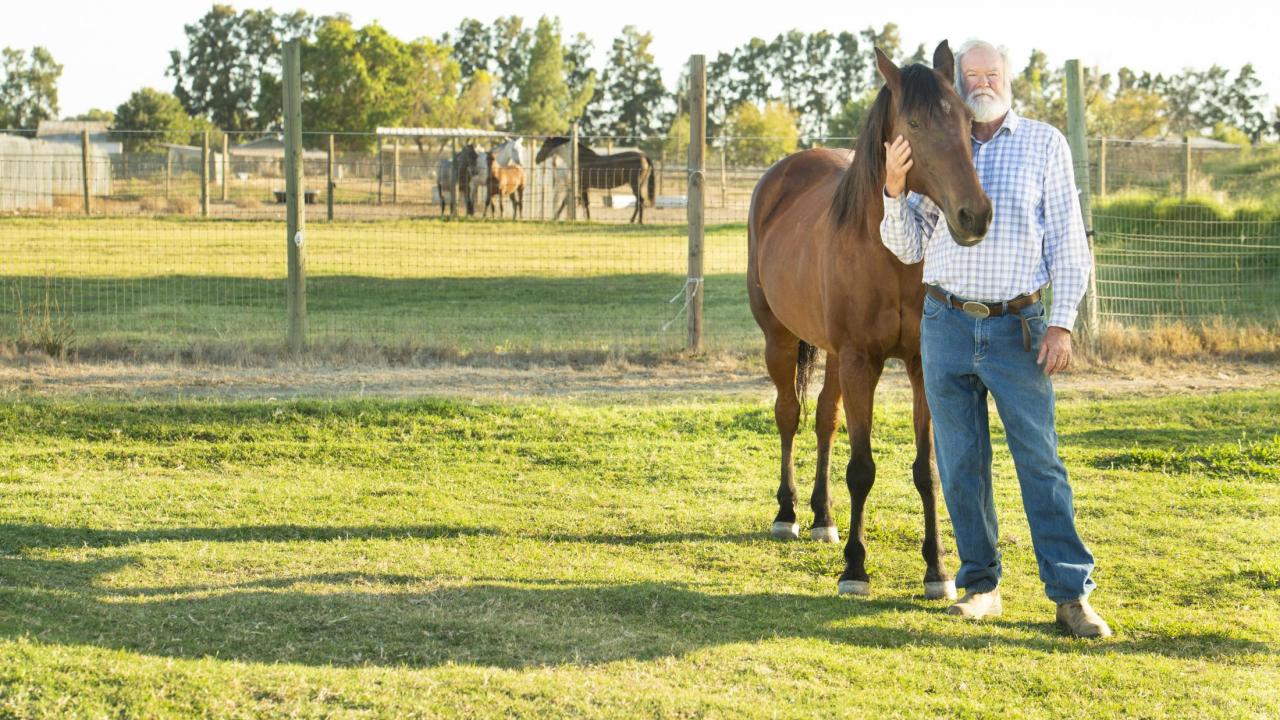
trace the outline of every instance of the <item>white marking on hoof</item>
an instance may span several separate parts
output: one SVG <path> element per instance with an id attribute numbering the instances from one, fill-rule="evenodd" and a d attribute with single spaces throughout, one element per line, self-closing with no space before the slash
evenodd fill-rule
<path id="1" fill-rule="evenodd" d="M 826 526 L 824 527 L 812 527 L 810 532 L 812 540 L 820 542 L 839 543 L 839 536 L 838 529 L 833 526 Z"/>
<path id="2" fill-rule="evenodd" d="M 844 580 L 838 582 L 838 594 L 842 596 L 849 595 L 865 597 L 870 595 L 870 585 L 868 581 L 852 580 Z"/>
<path id="3" fill-rule="evenodd" d="M 771 534 L 773 538 L 781 540 L 799 540 L 799 523 L 774 522 L 772 526 Z"/>
<path id="4" fill-rule="evenodd" d="M 947 581 L 929 582 L 925 582 L 925 599 L 932 600 L 942 599 L 953 600 L 957 600 L 957 592 L 954 580 L 945 580 Z"/>

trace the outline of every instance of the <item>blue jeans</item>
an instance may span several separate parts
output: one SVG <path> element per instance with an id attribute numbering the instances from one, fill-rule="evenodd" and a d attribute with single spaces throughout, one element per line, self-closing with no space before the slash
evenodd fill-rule
<path id="1" fill-rule="evenodd" d="M 932 414 L 936 456 L 942 487 L 962 564 L 955 583 L 972 592 L 989 592 L 1000 583 L 1001 565 L 991 472 L 992 454 L 988 419 L 987 392 L 994 397 L 1013 458 L 1041 577 L 1048 597 L 1058 603 L 1087 597 L 1096 585 L 1090 576 L 1095 560 L 1077 533 L 1067 472 L 1057 451 L 1053 384 L 1036 361 L 1046 327 L 1044 306 L 1039 301 L 1018 312 L 979 320 L 926 295 L 921 329 L 923 365 L 927 400 Z M 1027 317 L 1031 332 L 1031 351 L 1025 350 L 1020 316 Z"/>

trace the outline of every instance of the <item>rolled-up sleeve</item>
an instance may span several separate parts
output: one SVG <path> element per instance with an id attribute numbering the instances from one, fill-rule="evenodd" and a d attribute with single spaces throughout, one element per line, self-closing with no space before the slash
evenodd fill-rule
<path id="1" fill-rule="evenodd" d="M 1078 307 L 1085 294 L 1093 264 L 1084 226 L 1069 147 L 1061 133 L 1054 133 L 1044 180 L 1044 256 L 1049 271 L 1053 297 L 1049 320 L 1050 325 L 1072 330 L 1078 314 Z"/>
<path id="2" fill-rule="evenodd" d="M 940 216 L 939 208 L 925 196 L 910 192 L 896 198 L 882 191 L 884 214 L 880 227 L 881 241 L 903 264 L 914 264 L 923 260 L 926 247 Z"/>

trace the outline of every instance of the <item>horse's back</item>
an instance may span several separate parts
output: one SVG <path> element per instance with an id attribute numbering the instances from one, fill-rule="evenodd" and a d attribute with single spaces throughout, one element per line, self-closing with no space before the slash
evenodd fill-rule
<path id="1" fill-rule="evenodd" d="M 826 346 L 825 325 L 821 311 L 826 251 L 831 233 L 831 206 L 839 183 L 849 165 L 847 153 L 826 149 L 812 149 L 795 153 L 777 162 L 766 171 L 753 192 L 749 220 L 748 290 L 758 319 L 764 309 L 798 336 L 820 347 Z"/>

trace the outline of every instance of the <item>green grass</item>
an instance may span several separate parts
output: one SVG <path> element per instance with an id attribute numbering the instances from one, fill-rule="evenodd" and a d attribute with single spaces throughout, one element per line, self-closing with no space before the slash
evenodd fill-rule
<path id="1" fill-rule="evenodd" d="M 320 343 L 333 339 L 446 348 L 465 353 L 533 350 L 674 349 L 684 345 L 683 301 L 668 302 L 684 288 L 687 265 L 686 227 L 421 220 L 313 223 L 305 229 L 310 337 Z M 222 342 L 282 346 L 285 330 L 285 256 L 284 227 L 278 222 L 140 218 L 52 219 L 0 219 L 0 316 L 0 332 L 12 333 L 16 306 L 42 302 L 46 291 L 73 324 L 81 344 L 153 350 Z M 705 315 L 712 346 L 736 346 L 759 338 L 745 295 L 745 227 L 728 223 L 707 229 Z"/>
<path id="2" fill-rule="evenodd" d="M 868 512 L 874 597 L 853 601 L 833 596 L 841 559 L 837 547 L 769 542 L 777 451 L 769 404 L 709 400 L 679 404 L 574 402 L 489 404 L 464 401 L 119 401 L 8 397 L 0 407 L 0 716 L 224 717 L 799 716 L 936 717 L 1274 717 L 1280 710 L 1280 471 L 1276 390 L 1166 399 L 1063 400 L 1058 411 L 1063 454 L 1073 477 L 1080 528 L 1099 560 L 1096 602 L 1118 635 L 1098 644 L 1063 638 L 1042 595 L 1008 454 L 997 444 L 995 467 L 1006 571 L 1004 617 L 980 624 L 959 623 L 919 596 L 921 519 L 910 477 L 909 405 L 895 398 L 878 405 L 875 445 L 879 474 Z M 800 476 L 813 472 L 812 437 L 800 436 Z M 837 515 L 846 534 L 848 498 L 837 478 Z"/>

